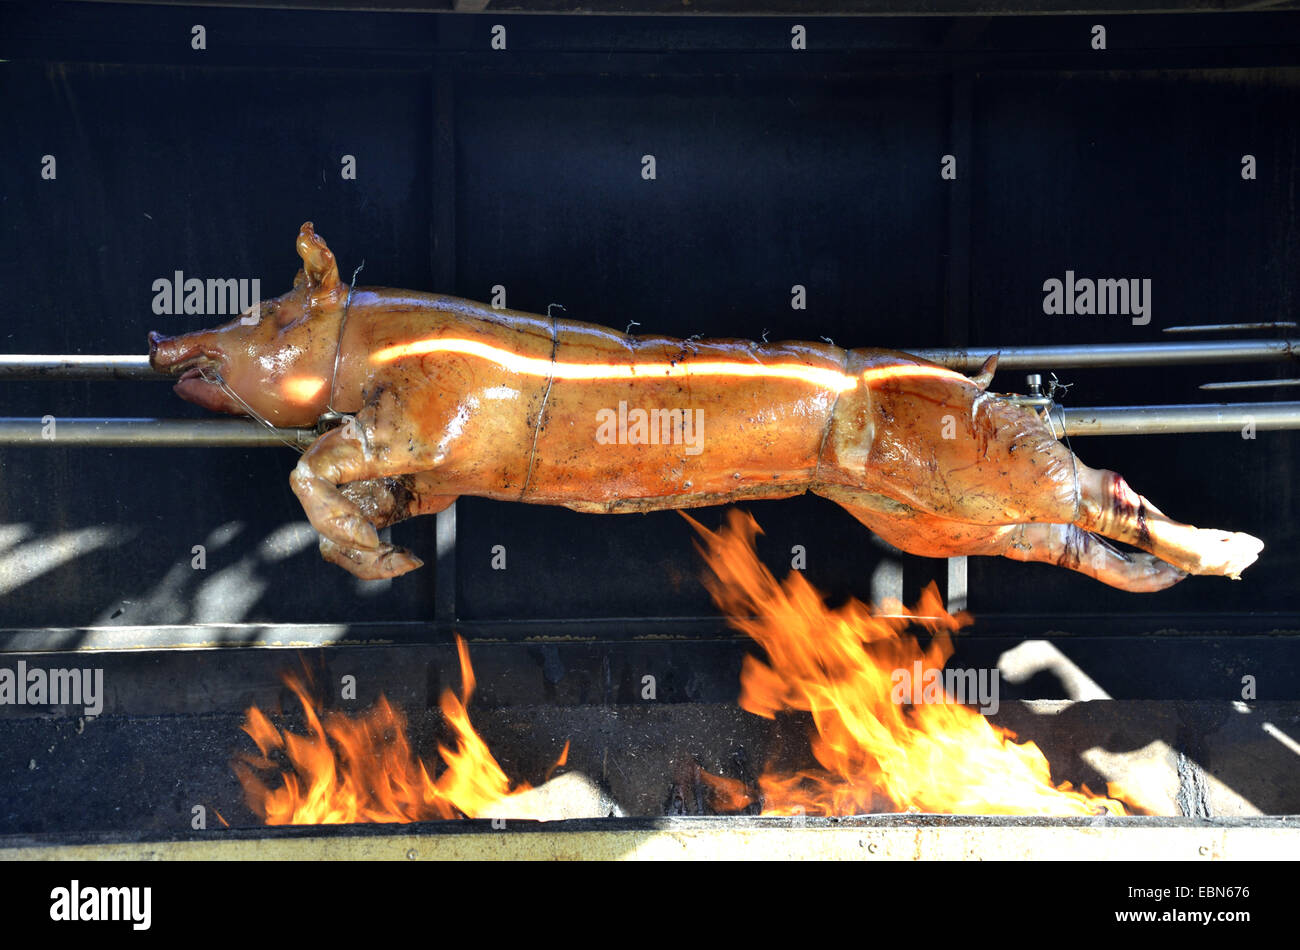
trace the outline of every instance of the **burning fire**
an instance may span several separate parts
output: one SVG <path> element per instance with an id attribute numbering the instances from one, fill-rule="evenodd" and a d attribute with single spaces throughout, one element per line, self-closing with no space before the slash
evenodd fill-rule
<path id="1" fill-rule="evenodd" d="M 466 708 L 476 685 L 465 641 L 456 637 L 464 692 L 459 699 L 450 689 L 441 694 L 440 709 L 456 737 L 454 750 L 440 744 L 438 751 L 446 767 L 439 773 L 415 755 L 407 738 L 405 716 L 382 696 L 371 710 L 355 718 L 341 712 L 328 712 L 322 718 L 303 681 L 290 673 L 284 679 L 302 705 L 308 728 L 307 736 L 280 730 L 256 706 L 248 708 L 243 730 L 255 741 L 261 755 L 244 754 L 233 764 L 251 809 L 269 825 L 416 821 L 470 817 L 545 818 L 530 813 L 527 782 L 513 787 L 470 721 Z M 278 769 L 273 753 L 288 764 L 277 788 L 262 781 L 257 772 Z M 568 743 L 550 772 L 566 763 Z"/>
<path id="2" fill-rule="evenodd" d="M 736 780 L 701 772 L 715 812 L 735 812 L 760 799 L 764 814 L 843 815 L 887 811 L 969 814 L 1070 815 L 1127 814 L 1120 801 L 1051 781 L 1050 765 L 1037 746 L 990 722 L 972 708 L 952 702 L 896 702 L 896 671 L 940 672 L 953 651 L 951 634 L 970 622 L 969 614 L 949 615 L 932 585 L 912 611 L 893 603 L 874 608 L 854 600 L 832 610 L 798 571 L 779 582 L 758 559 L 753 545 L 759 526 L 747 515 L 732 510 L 727 526 L 715 534 L 686 516 L 702 537 L 701 550 L 713 574 L 706 582 L 716 602 L 736 626 L 763 646 L 768 660 L 747 657 L 742 668 L 740 707 L 770 720 L 786 710 L 810 712 L 815 728 L 810 750 L 821 768 L 784 771 L 771 765 L 753 789 Z M 456 637 L 464 690 L 443 692 L 439 706 L 455 738 L 452 749 L 440 744 L 441 771 L 416 756 L 408 739 L 405 716 L 382 696 L 371 710 L 356 717 L 340 712 L 321 713 L 302 679 L 286 675 L 286 682 L 303 707 L 308 733 L 302 736 L 276 727 L 257 707 L 248 708 L 244 728 L 261 754 L 242 754 L 234 764 L 250 808 L 269 825 L 404 822 L 465 817 L 547 818 L 548 806 L 527 783 L 512 784 L 472 725 L 466 708 L 476 686 L 465 641 Z M 906 630 L 918 625 L 931 635 L 926 648 Z M 568 744 L 546 778 L 567 760 Z M 258 773 L 275 773 L 268 783 Z"/>
<path id="3" fill-rule="evenodd" d="M 764 814 L 844 815 L 883 811 L 971 814 L 1063 815 L 1126 814 L 1119 801 L 1051 782 L 1049 763 L 1034 742 L 1017 743 L 1015 735 L 965 706 L 950 702 L 895 703 L 893 672 L 917 668 L 941 671 L 952 652 L 951 633 L 972 621 L 968 613 L 948 614 L 932 584 L 911 612 L 895 603 L 876 610 L 854 599 L 833 610 L 797 571 L 780 583 L 757 558 L 753 540 L 760 529 L 751 517 L 733 509 L 726 527 L 714 534 L 686 515 L 703 540 L 701 550 L 713 574 L 705 584 L 733 625 L 755 639 L 767 651 L 767 663 L 748 656 L 742 668 L 740 706 L 747 711 L 771 719 L 784 710 L 808 711 L 813 720 L 812 752 L 822 769 L 783 773 L 770 769 L 757 783 Z M 738 810 L 752 801 L 740 782 L 706 775 L 717 810 Z M 933 635 L 928 648 L 903 631 L 914 623 Z"/>

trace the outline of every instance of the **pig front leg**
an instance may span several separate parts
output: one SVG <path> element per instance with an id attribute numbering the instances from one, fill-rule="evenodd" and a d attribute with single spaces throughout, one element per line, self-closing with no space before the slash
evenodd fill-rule
<path id="1" fill-rule="evenodd" d="M 354 420 L 321 436 L 300 459 L 289 480 L 312 526 L 322 535 L 321 556 L 363 579 L 393 578 L 422 566 L 422 561 L 407 550 L 380 542 L 374 519 L 383 525 L 411 515 L 445 508 L 453 500 L 432 492 L 432 475 L 419 483 L 422 491 L 407 499 L 392 491 L 402 483 L 370 485 L 369 481 L 387 477 L 387 466 L 377 461 L 384 454 L 371 442 L 373 431 L 372 411 L 368 409 L 358 414 Z M 367 483 L 348 490 L 347 483 Z"/>
<path id="2" fill-rule="evenodd" d="M 456 495 L 438 495 L 439 480 L 435 473 L 420 473 L 411 475 L 392 476 L 348 483 L 339 487 L 340 492 L 359 508 L 364 518 L 377 529 L 420 515 L 434 514 L 447 508 L 456 500 Z M 328 562 L 344 568 L 362 579 L 377 579 L 394 576 L 389 570 L 392 566 L 382 555 L 343 545 L 328 537 L 321 536 L 319 547 L 322 558 Z M 411 555 L 417 567 L 422 563 L 418 557 Z"/>
<path id="3" fill-rule="evenodd" d="M 344 484 L 338 487 L 344 496 L 358 506 L 366 520 L 380 530 L 393 524 L 421 515 L 434 514 L 450 506 L 457 499 L 455 495 L 440 494 L 442 480 L 433 471 L 376 478 Z"/>
<path id="4" fill-rule="evenodd" d="M 923 557 L 980 556 L 1000 556 L 1015 560 L 1054 564 L 1081 573 L 1108 585 L 1131 592 L 1151 592 L 1165 589 L 1186 578 L 1187 573 L 1149 554 L 1120 552 L 1097 536 L 1071 523 L 1030 523 L 994 526 L 965 524 L 914 511 L 894 503 L 881 510 L 854 504 L 837 497 L 836 501 L 866 527 L 901 550 Z"/>

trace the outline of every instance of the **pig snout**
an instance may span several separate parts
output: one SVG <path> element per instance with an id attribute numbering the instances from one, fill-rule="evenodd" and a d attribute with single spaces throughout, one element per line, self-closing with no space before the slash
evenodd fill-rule
<path id="1" fill-rule="evenodd" d="M 222 355 L 217 348 L 208 344 L 205 338 L 207 334 L 193 334 L 175 337 L 164 336 L 156 331 L 150 331 L 148 337 L 150 366 L 156 371 L 171 374 L 179 370 L 193 368 L 204 362 L 216 364 L 223 362 Z"/>
<path id="2" fill-rule="evenodd" d="M 155 371 L 180 377 L 173 389 L 181 398 L 211 410 L 235 413 L 242 411 L 228 396 L 220 383 L 212 379 L 211 373 L 224 374 L 225 364 L 224 354 L 207 333 L 191 334 L 170 338 L 152 330 L 148 335 L 150 365 Z"/>
<path id="3" fill-rule="evenodd" d="M 178 344 L 178 338 L 165 336 L 155 331 L 150 331 L 148 334 L 149 358 L 150 365 L 155 371 L 166 372 L 185 360 L 181 353 L 182 348 Z"/>
<path id="4" fill-rule="evenodd" d="M 150 364 L 153 369 L 158 370 L 164 369 L 159 360 L 159 346 L 171 340 L 155 331 L 149 331 L 148 335 L 149 357 Z"/>

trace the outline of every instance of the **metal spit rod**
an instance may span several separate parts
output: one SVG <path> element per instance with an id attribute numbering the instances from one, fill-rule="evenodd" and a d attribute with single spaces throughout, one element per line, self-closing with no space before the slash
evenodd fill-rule
<path id="1" fill-rule="evenodd" d="M 39 418 L 0 418 L 0 446 L 201 447 L 243 447 L 282 446 L 283 438 L 305 449 L 318 437 L 318 431 L 308 428 L 285 428 L 272 431 L 249 420 L 175 420 L 140 418 L 58 418 L 51 428 Z M 1070 408 L 1055 407 L 1050 415 L 1054 423 L 1072 437 L 1115 435 L 1241 432 L 1251 425 L 1255 431 L 1300 429 L 1300 402 Z"/>
<path id="2" fill-rule="evenodd" d="M 1288 379 L 1240 380 L 1206 383 L 1201 385 L 1197 388 L 1206 391 L 1213 391 L 1234 390 L 1256 388 L 1270 388 L 1300 386 L 1300 378 L 1292 378 Z"/>
<path id="3" fill-rule="evenodd" d="M 916 349 L 907 352 L 962 372 L 976 372 L 990 356 L 999 355 L 998 370 L 1046 370 L 1068 368 L 1089 368 L 1208 364 L 1226 362 L 1264 362 L 1291 359 L 1300 361 L 1300 339 L 1250 340 L 1068 345 L 1052 346 L 954 349 L 950 348 Z"/>
<path id="4" fill-rule="evenodd" d="M 1148 343 L 952 349 L 918 349 L 907 351 L 959 371 L 977 371 L 989 356 L 999 353 L 999 369 L 1126 367 L 1165 364 L 1199 364 L 1300 359 L 1300 339 L 1168 343 Z M 57 419 L 52 430 L 39 419 L 0 418 L 0 445 L 179 446 L 246 447 L 283 444 L 284 438 L 304 448 L 320 434 L 314 429 L 268 429 L 244 420 L 192 420 L 77 418 Z M 1052 415 L 1070 436 L 1238 431 L 1253 423 L 1255 430 L 1300 429 L 1300 402 L 1196 405 L 1054 408 Z M 145 355 L 0 355 L 0 380 L 95 380 L 116 379 L 161 380 L 171 378 L 152 370 Z"/>
<path id="5" fill-rule="evenodd" d="M 305 449 L 318 437 L 315 429 L 281 428 L 272 430 L 250 420 L 239 419 L 192 420 L 144 418 L 72 418 L 52 417 L 52 424 L 38 418 L 0 417 L 0 446 L 21 445 L 128 447 L 243 447 L 284 446 L 284 439 Z"/>
<path id="6" fill-rule="evenodd" d="M 962 372 L 977 372 L 988 357 L 998 353 L 1000 371 L 1144 366 L 1161 365 L 1300 360 L 1300 339 L 1276 339 L 1104 344 L 1081 344 L 1027 347 L 929 348 L 911 349 L 905 351 Z M 0 355 L 0 380 L 58 379 L 63 380 L 134 379 L 170 379 L 149 367 L 147 356 L 119 355 L 63 355 Z"/>
<path id="7" fill-rule="evenodd" d="M 1075 408 L 1057 408 L 1050 413 L 1053 420 L 1064 419 L 1065 432 L 1068 436 L 1162 434 L 1229 432 L 1243 433 L 1249 425 L 1254 431 L 1300 429 L 1300 402 L 1270 402 L 1266 403 L 1204 404 L 1153 406 L 1130 406 Z"/>
<path id="8" fill-rule="evenodd" d="M 1162 332 L 1166 334 L 1193 333 L 1201 334 L 1206 333 L 1234 332 L 1242 330 L 1252 331 L 1263 330 L 1294 329 L 1299 325 L 1294 321 L 1274 321 L 1268 322 L 1235 323 L 1231 324 L 1205 324 L 1174 326 L 1162 328 Z"/>
<path id="9" fill-rule="evenodd" d="M 0 380 L 99 380 L 122 379 L 162 380 L 169 377 L 152 369 L 146 356 L 124 355 L 6 355 L 0 355 Z"/>

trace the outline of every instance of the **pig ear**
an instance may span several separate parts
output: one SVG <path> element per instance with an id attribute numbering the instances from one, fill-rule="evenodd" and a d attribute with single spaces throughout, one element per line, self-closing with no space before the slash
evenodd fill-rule
<path id="1" fill-rule="evenodd" d="M 977 386 L 981 391 L 986 390 L 988 386 L 991 382 L 995 373 L 998 360 L 998 354 L 994 354 L 986 359 L 979 373 L 970 378 Z"/>
<path id="2" fill-rule="evenodd" d="M 323 239 L 316 234 L 311 221 L 303 224 L 297 240 L 297 251 L 303 262 L 308 289 L 314 301 L 337 295 L 340 283 L 335 258 Z"/>

